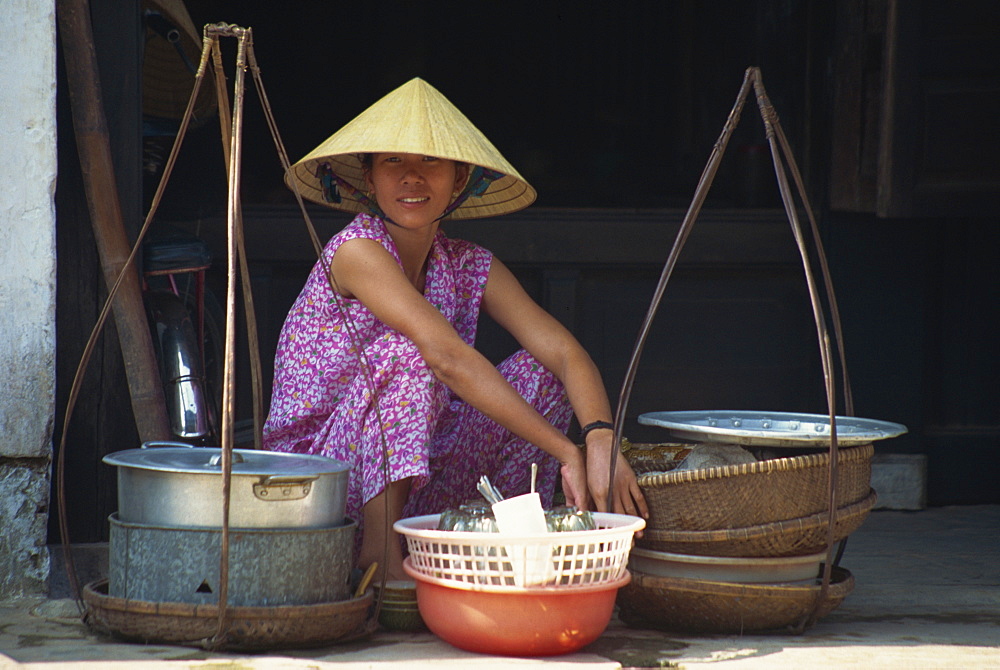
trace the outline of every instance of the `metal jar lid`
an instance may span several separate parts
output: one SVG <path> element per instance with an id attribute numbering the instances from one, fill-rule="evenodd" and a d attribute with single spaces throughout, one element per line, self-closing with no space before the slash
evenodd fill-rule
<path id="1" fill-rule="evenodd" d="M 106 455 L 102 460 L 109 465 L 157 471 L 196 474 L 214 474 L 221 473 L 222 450 L 218 448 L 183 446 L 179 443 L 146 443 L 143 448 L 120 451 Z M 348 464 L 338 460 L 318 455 L 314 455 L 239 449 L 233 449 L 232 475 L 282 475 L 315 476 L 345 472 L 351 468 Z"/>

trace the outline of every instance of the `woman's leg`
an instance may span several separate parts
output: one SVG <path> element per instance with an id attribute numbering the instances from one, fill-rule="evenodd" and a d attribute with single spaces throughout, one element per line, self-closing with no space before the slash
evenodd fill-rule
<path id="1" fill-rule="evenodd" d="M 363 378 L 359 378 L 338 401 L 336 411 L 321 438 L 326 447 L 321 453 L 347 462 L 352 466 L 349 479 L 347 515 L 357 521 L 356 555 L 363 569 L 374 560 L 382 564 L 386 533 L 386 486 L 390 488 L 388 507 L 392 522 L 401 518 L 401 504 L 413 484 L 427 478 L 430 438 L 442 409 L 447 406 L 449 390 L 434 377 L 411 341 L 396 333 L 391 333 L 370 344 L 368 351 L 372 365 L 377 407 L 372 401 L 371 385 Z M 400 569 L 401 559 L 397 557 L 390 565 L 391 570 Z M 390 542 L 390 551 L 399 553 L 395 542 Z M 395 539 L 391 529 L 388 536 Z"/>
<path id="2" fill-rule="evenodd" d="M 459 399 L 455 398 L 438 425 L 431 448 L 430 479 L 414 486 L 404 512 L 405 516 L 437 513 L 470 500 L 483 500 L 476 487 L 479 477 L 487 475 L 506 497 L 528 492 L 530 485 L 530 467 L 533 462 L 540 466 L 536 489 L 546 506 L 550 505 L 559 472 L 558 462 L 542 450 L 516 436 Z M 572 411 L 561 382 L 524 350 L 520 350 L 498 366 L 498 370 L 527 401 L 563 433 L 568 429 Z"/>
<path id="3" fill-rule="evenodd" d="M 403 510 L 411 488 L 412 478 L 405 478 L 391 483 L 386 489 L 366 503 L 362 510 L 365 531 L 361 543 L 358 565 L 364 571 L 373 563 L 379 564 L 376 575 L 380 580 L 384 572 L 387 580 L 399 580 L 408 579 L 402 568 L 403 556 L 400 542 L 391 527 L 394 522 L 402 518 Z"/>

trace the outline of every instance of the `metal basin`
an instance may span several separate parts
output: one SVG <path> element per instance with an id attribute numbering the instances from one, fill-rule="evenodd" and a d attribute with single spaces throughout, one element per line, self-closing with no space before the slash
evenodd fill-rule
<path id="1" fill-rule="evenodd" d="M 228 604 L 232 606 L 270 606 L 303 605 L 341 601 L 350 596 L 349 580 L 353 562 L 353 547 L 356 524 L 348 519 L 344 524 L 331 528 L 309 529 L 264 529 L 242 530 L 229 534 Z M 124 522 L 110 515 L 109 593 L 112 597 L 151 602 L 214 604 L 218 603 L 220 586 L 221 529 L 165 527 Z"/>

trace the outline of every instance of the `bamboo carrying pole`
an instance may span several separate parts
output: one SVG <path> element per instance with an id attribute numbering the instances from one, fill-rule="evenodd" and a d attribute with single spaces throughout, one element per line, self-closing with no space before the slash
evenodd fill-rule
<path id="1" fill-rule="evenodd" d="M 64 453 L 66 429 L 80 386 L 80 382 L 96 340 L 108 315 L 110 306 L 131 276 L 132 264 L 155 214 L 187 129 L 210 56 L 214 60 L 220 125 L 228 175 L 226 331 L 221 441 L 222 505 L 223 509 L 217 625 L 215 635 L 200 641 L 200 645 L 213 650 L 225 646 L 229 634 L 230 610 L 228 599 L 229 575 L 229 528 L 230 484 L 234 444 L 233 419 L 235 408 L 235 330 L 237 273 L 241 275 L 248 321 L 247 331 L 252 363 L 255 423 L 255 444 L 259 449 L 262 418 L 262 389 L 257 332 L 242 225 L 240 197 L 244 84 L 245 72 L 249 63 L 284 170 L 288 171 L 290 166 L 265 94 L 252 48 L 252 30 L 232 24 L 218 23 L 204 27 L 202 54 L 189 101 L 148 213 L 133 247 L 120 263 L 109 265 L 116 273 L 109 283 L 109 295 L 87 344 L 71 389 L 64 422 L 63 438 L 58 454 Z M 86 173 L 94 156 L 97 165 L 110 170 L 110 157 L 96 77 L 96 66 L 91 62 L 91 70 L 83 69 L 82 76 L 90 75 L 82 91 L 93 95 L 86 110 L 84 129 L 96 128 L 96 151 L 87 154 L 88 160 L 81 159 Z M 87 0 L 59 0 L 61 19 L 66 21 L 68 38 L 94 61 Z M 64 490 L 65 457 L 57 460 L 59 521 L 66 559 L 67 572 L 81 611 L 86 619 L 90 613 L 83 605 L 73 563 L 67 529 Z M 238 38 L 234 101 L 235 113 L 230 115 L 218 39 L 225 36 Z M 121 216 L 116 199 L 111 205 L 112 222 L 117 221 L 121 233 Z M 315 230 L 303 209 L 314 246 L 321 251 Z M 303 206 L 301 195 L 296 191 L 297 201 Z M 377 610 L 370 620 L 377 620 Z"/>
<path id="2" fill-rule="evenodd" d="M 830 464 L 828 474 L 828 495 L 827 556 L 824 566 L 820 590 L 812 608 L 793 629 L 800 634 L 816 621 L 820 607 L 827 597 L 834 560 L 834 528 L 837 500 L 836 492 L 838 452 L 835 393 L 836 389 L 833 353 L 825 316 L 823 303 L 810 261 L 810 257 L 796 205 L 786 173 L 790 171 L 802 205 L 809 221 L 815 252 L 818 257 L 837 346 L 843 381 L 845 411 L 850 417 L 854 411 L 839 313 L 823 245 L 801 175 L 776 113 L 763 86 L 761 71 L 755 66 L 746 69 L 740 91 L 700 178 L 690 205 L 661 274 L 632 352 L 619 397 L 615 418 L 607 499 L 613 500 L 614 474 L 623 432 L 624 422 L 639 361 L 655 315 L 680 253 L 703 205 L 731 136 L 740 119 L 744 104 L 752 89 L 755 95 L 771 153 L 781 198 L 800 254 L 816 325 L 830 424 Z"/>
<path id="3" fill-rule="evenodd" d="M 163 393 L 136 272 L 122 273 L 130 254 L 130 246 L 125 232 L 112 159 L 98 73 L 88 0 L 57 0 L 58 18 L 68 80 L 74 127 L 90 215 L 105 281 L 110 291 L 122 275 L 113 308 L 119 341 L 123 355 L 134 418 L 141 442 L 168 439 L 170 434 Z"/>

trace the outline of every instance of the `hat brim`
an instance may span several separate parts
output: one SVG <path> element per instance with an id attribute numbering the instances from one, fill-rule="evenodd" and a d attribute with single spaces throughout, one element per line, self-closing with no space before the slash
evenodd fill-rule
<path id="1" fill-rule="evenodd" d="M 500 174 L 481 195 L 469 197 L 448 216 L 452 219 L 484 218 L 518 211 L 530 205 L 537 197 L 536 192 L 476 127 L 439 92 L 421 79 L 414 79 L 382 98 L 292 166 L 285 178 L 287 186 L 297 189 L 305 199 L 345 211 L 355 213 L 369 211 L 362 203 L 346 195 L 337 202 L 327 202 L 318 174 L 321 167 L 326 165 L 341 178 L 360 191 L 366 190 L 361 158 L 366 153 L 396 152 L 429 155 L 480 166 Z"/>
<path id="2" fill-rule="evenodd" d="M 158 13 L 178 30 L 178 42 L 176 46 L 147 25 L 143 57 L 143 115 L 174 120 L 182 119 L 188 104 L 195 81 L 195 74 L 189 69 L 189 63 L 197 68 L 202 52 L 202 40 L 182 0 L 144 0 L 143 10 Z M 194 123 L 205 120 L 214 114 L 217 104 L 213 81 L 208 77 L 204 77 L 193 109 Z M 178 48 L 183 51 L 183 56 L 178 52 Z"/>

